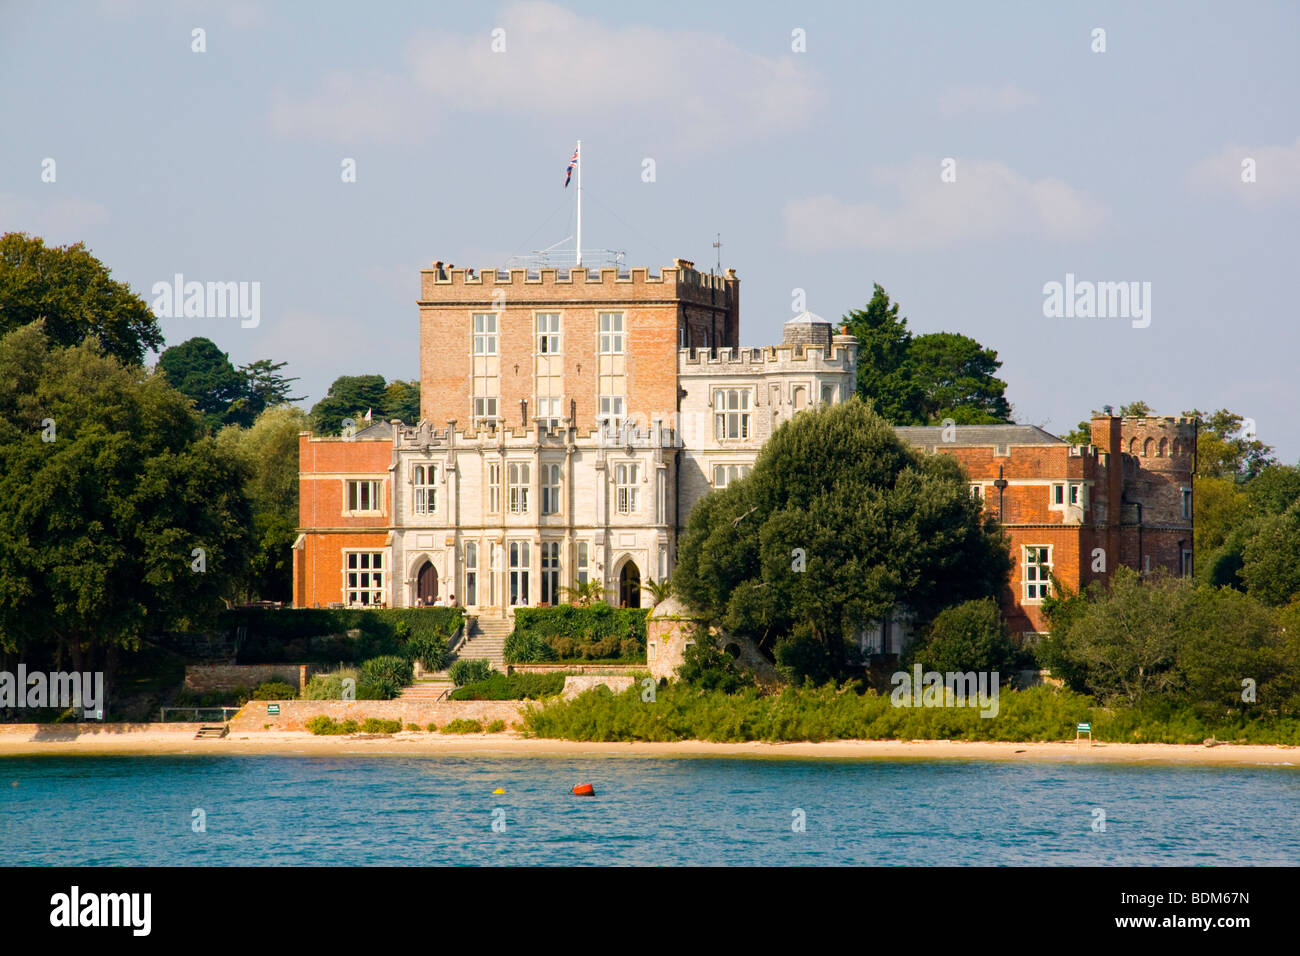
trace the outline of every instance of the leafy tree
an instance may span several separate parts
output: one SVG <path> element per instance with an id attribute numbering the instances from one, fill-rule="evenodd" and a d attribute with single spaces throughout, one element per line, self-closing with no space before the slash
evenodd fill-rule
<path id="1" fill-rule="evenodd" d="M 228 356 L 207 338 L 195 337 L 163 351 L 159 357 L 158 368 L 178 391 L 192 399 L 208 427 L 214 430 L 226 424 L 250 425 L 254 416 L 246 396 L 246 378 L 230 362 Z"/>
<path id="2" fill-rule="evenodd" d="M 1212 716 L 1285 706 L 1294 692 L 1294 675 L 1300 672 L 1300 659 L 1288 658 L 1286 645 L 1275 614 L 1254 597 L 1231 589 L 1198 587 L 1188 602 L 1184 619 L 1180 623 L 1176 660 L 1182 696 Z M 1247 679 L 1255 683 L 1256 701 L 1242 700 L 1243 683 Z"/>
<path id="3" fill-rule="evenodd" d="M 1122 405 L 1118 414 L 1122 417 L 1142 418 L 1154 416 L 1153 409 L 1145 402 L 1141 400 Z"/>
<path id="4" fill-rule="evenodd" d="M 924 421 L 934 423 L 951 417 L 957 424 L 995 424 L 1011 422 L 1011 408 L 1004 396 L 1007 384 L 995 376 L 1001 365 L 996 352 L 963 335 L 947 332 L 919 335 L 912 339 L 909 351 L 916 381 L 920 389 L 919 416 Z"/>
<path id="5" fill-rule="evenodd" d="M 1242 481 L 1252 479 L 1273 463 L 1272 448 L 1262 442 L 1246 429 L 1246 419 L 1225 409 L 1208 414 L 1198 410 L 1186 411 L 1182 415 L 1200 420 L 1197 443 L 1197 460 L 1196 477 L 1219 477 Z"/>
<path id="6" fill-rule="evenodd" d="M 1300 503 L 1296 503 L 1281 514 L 1265 519 L 1243 549 L 1240 575 L 1251 595 L 1271 606 L 1283 606 L 1300 592 Z"/>
<path id="7" fill-rule="evenodd" d="M 111 272 L 80 243 L 62 247 L 46 247 L 43 239 L 20 233 L 8 233 L 0 237 L 0 335 L 42 320 L 45 336 L 53 346 L 74 346 L 94 336 L 104 351 L 126 364 L 141 364 L 146 350 L 161 348 L 164 338 L 146 302 L 126 285 L 111 278 Z"/>
<path id="8" fill-rule="evenodd" d="M 1284 512 L 1300 499 L 1300 468 L 1276 464 L 1265 468 L 1245 486 L 1251 510 L 1254 514 L 1264 516 L 1280 514 Z"/>
<path id="9" fill-rule="evenodd" d="M 901 661 L 907 667 L 920 662 L 925 671 L 952 672 L 997 672 L 1005 681 L 1015 667 L 1017 655 L 996 601 L 990 598 L 965 602 L 940 612 L 921 639 L 910 644 Z"/>
<path id="10" fill-rule="evenodd" d="M 332 384 L 326 396 L 312 408 L 311 415 L 315 433 L 325 435 L 338 435 L 343 431 L 343 419 L 351 418 L 362 428 L 361 418 L 368 410 L 382 417 L 385 407 L 386 382 L 382 375 L 372 374 L 356 376 L 340 376 Z"/>
<path id="11" fill-rule="evenodd" d="M 677 679 L 703 691 L 720 691 L 727 694 L 733 694 L 757 684 L 752 676 L 738 665 L 735 659 L 718 647 L 717 643 L 706 628 L 698 628 L 694 642 L 688 645 L 683 652 L 683 663 L 677 668 Z"/>
<path id="12" fill-rule="evenodd" d="M 0 645 L 29 659 L 69 662 L 77 669 L 113 669 L 120 651 L 139 649 L 143 635 L 198 624 L 230 593 L 247 557 L 249 513 L 241 470 L 206 434 L 185 397 L 138 364 L 124 365 L 89 342 L 70 348 L 52 347 L 39 322 L 17 329 L 0 339 L 0 542 Z"/>
<path id="13" fill-rule="evenodd" d="M 1081 420 L 1075 428 L 1061 437 L 1066 441 L 1072 444 L 1092 444 L 1091 424 L 1090 420 Z"/>
<path id="14" fill-rule="evenodd" d="M 762 449 L 750 475 L 706 496 L 692 511 L 673 577 L 674 591 L 728 631 L 753 636 L 762 645 L 803 625 L 825 647 L 835 673 L 843 672 L 847 641 L 875 620 L 904 607 L 924 621 L 949 604 L 997 593 L 1005 584 L 1010 561 L 995 522 L 981 514 L 958 462 L 947 455 L 921 456 L 899 439 L 888 423 L 865 404 L 856 400 L 806 412 L 783 424 Z"/>
<path id="15" fill-rule="evenodd" d="M 384 418 L 390 420 L 396 418 L 407 424 L 417 424 L 420 420 L 420 391 L 419 382 L 415 380 L 394 380 L 386 385 L 382 409 Z"/>
<path id="16" fill-rule="evenodd" d="M 932 424 L 950 417 L 960 424 L 989 424 L 1010 422 L 1011 408 L 1004 397 L 1006 384 L 995 376 L 1001 365 L 996 352 L 966 336 L 953 333 L 932 333 L 914 337 L 907 327 L 907 319 L 899 316 L 899 308 L 877 282 L 871 300 L 864 309 L 851 311 L 842 318 L 849 333 L 859 338 L 857 394 L 872 402 L 877 412 L 894 425 Z"/>
<path id="17" fill-rule="evenodd" d="M 1208 557 L 1219 551 L 1248 516 L 1250 502 L 1248 496 L 1236 482 L 1226 478 L 1204 477 L 1195 480 L 1194 542 L 1195 554 Z M 1203 580 L 1210 580 L 1211 561 L 1202 561 L 1198 574 Z"/>
<path id="18" fill-rule="evenodd" d="M 292 390 L 291 383 L 297 381 L 297 377 L 286 377 L 280 374 L 280 370 L 286 366 L 287 362 L 273 362 L 268 359 L 262 359 L 240 367 L 239 371 L 245 379 L 244 391 L 248 406 L 254 417 L 261 414 L 265 409 L 288 403 L 302 401 L 305 396 L 292 396 L 288 393 Z"/>
<path id="19" fill-rule="evenodd" d="M 255 549 L 249 560 L 242 595 L 247 599 L 289 601 L 292 597 L 292 547 L 299 523 L 298 434 L 310 428 L 307 414 L 295 406 L 280 405 L 264 411 L 249 429 L 229 425 L 218 433 L 217 444 L 225 453 L 239 461 L 248 479 L 244 487 L 251 506 Z"/>

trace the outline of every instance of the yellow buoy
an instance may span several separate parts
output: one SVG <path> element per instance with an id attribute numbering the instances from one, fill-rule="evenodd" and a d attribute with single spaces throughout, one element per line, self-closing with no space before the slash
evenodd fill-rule
<path id="1" fill-rule="evenodd" d="M 497 788 L 491 793 L 496 794 L 504 794 L 505 792 L 504 788 Z"/>

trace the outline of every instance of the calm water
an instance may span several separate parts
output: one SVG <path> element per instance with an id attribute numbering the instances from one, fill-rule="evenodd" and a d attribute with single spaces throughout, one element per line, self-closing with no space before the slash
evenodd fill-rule
<path id="1" fill-rule="evenodd" d="M 1300 768 L 1232 769 L 897 761 L 839 762 L 756 759 L 525 758 L 484 756 L 326 758 L 249 756 L 25 758 L 0 760 L 0 862 L 6 865 L 625 864 L 742 865 L 945 864 L 1300 865 Z M 572 784 L 589 781 L 597 787 L 595 799 L 570 796 Z M 206 811 L 206 834 L 190 828 L 195 807 Z M 1105 810 L 1105 832 L 1094 832 L 1094 807 Z M 805 811 L 806 831 L 793 832 L 794 809 Z"/>

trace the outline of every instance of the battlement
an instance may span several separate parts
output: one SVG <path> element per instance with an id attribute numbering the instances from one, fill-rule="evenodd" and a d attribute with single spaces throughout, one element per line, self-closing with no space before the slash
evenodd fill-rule
<path id="1" fill-rule="evenodd" d="M 845 371 L 854 367 L 857 339 L 852 336 L 836 336 L 828 354 L 823 346 L 805 345 L 782 345 L 733 349 L 726 347 L 711 349 L 678 349 L 679 373 L 702 372 L 728 374 L 759 373 L 789 369 L 839 371 Z"/>
<path id="2" fill-rule="evenodd" d="M 677 259 L 674 265 L 655 270 L 645 267 L 606 266 L 597 268 L 577 267 L 504 268 L 490 267 L 479 270 L 444 265 L 440 262 L 421 270 L 422 304 L 427 305 L 450 301 L 459 303 L 468 299 L 491 299 L 496 290 L 506 291 L 509 298 L 544 299 L 591 298 L 593 293 L 605 292 L 604 297 L 667 299 L 675 298 L 712 303 L 736 294 L 739 281 L 733 268 L 720 275 L 699 272 L 689 260 Z"/>

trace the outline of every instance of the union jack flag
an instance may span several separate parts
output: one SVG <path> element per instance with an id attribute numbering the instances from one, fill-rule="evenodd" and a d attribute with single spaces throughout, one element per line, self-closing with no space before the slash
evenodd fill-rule
<path id="1" fill-rule="evenodd" d="M 575 150 L 566 170 L 566 180 L 565 178 L 564 188 L 567 188 L 571 179 L 572 173 L 574 168 L 578 162 L 579 158 L 579 151 L 577 147 Z"/>

